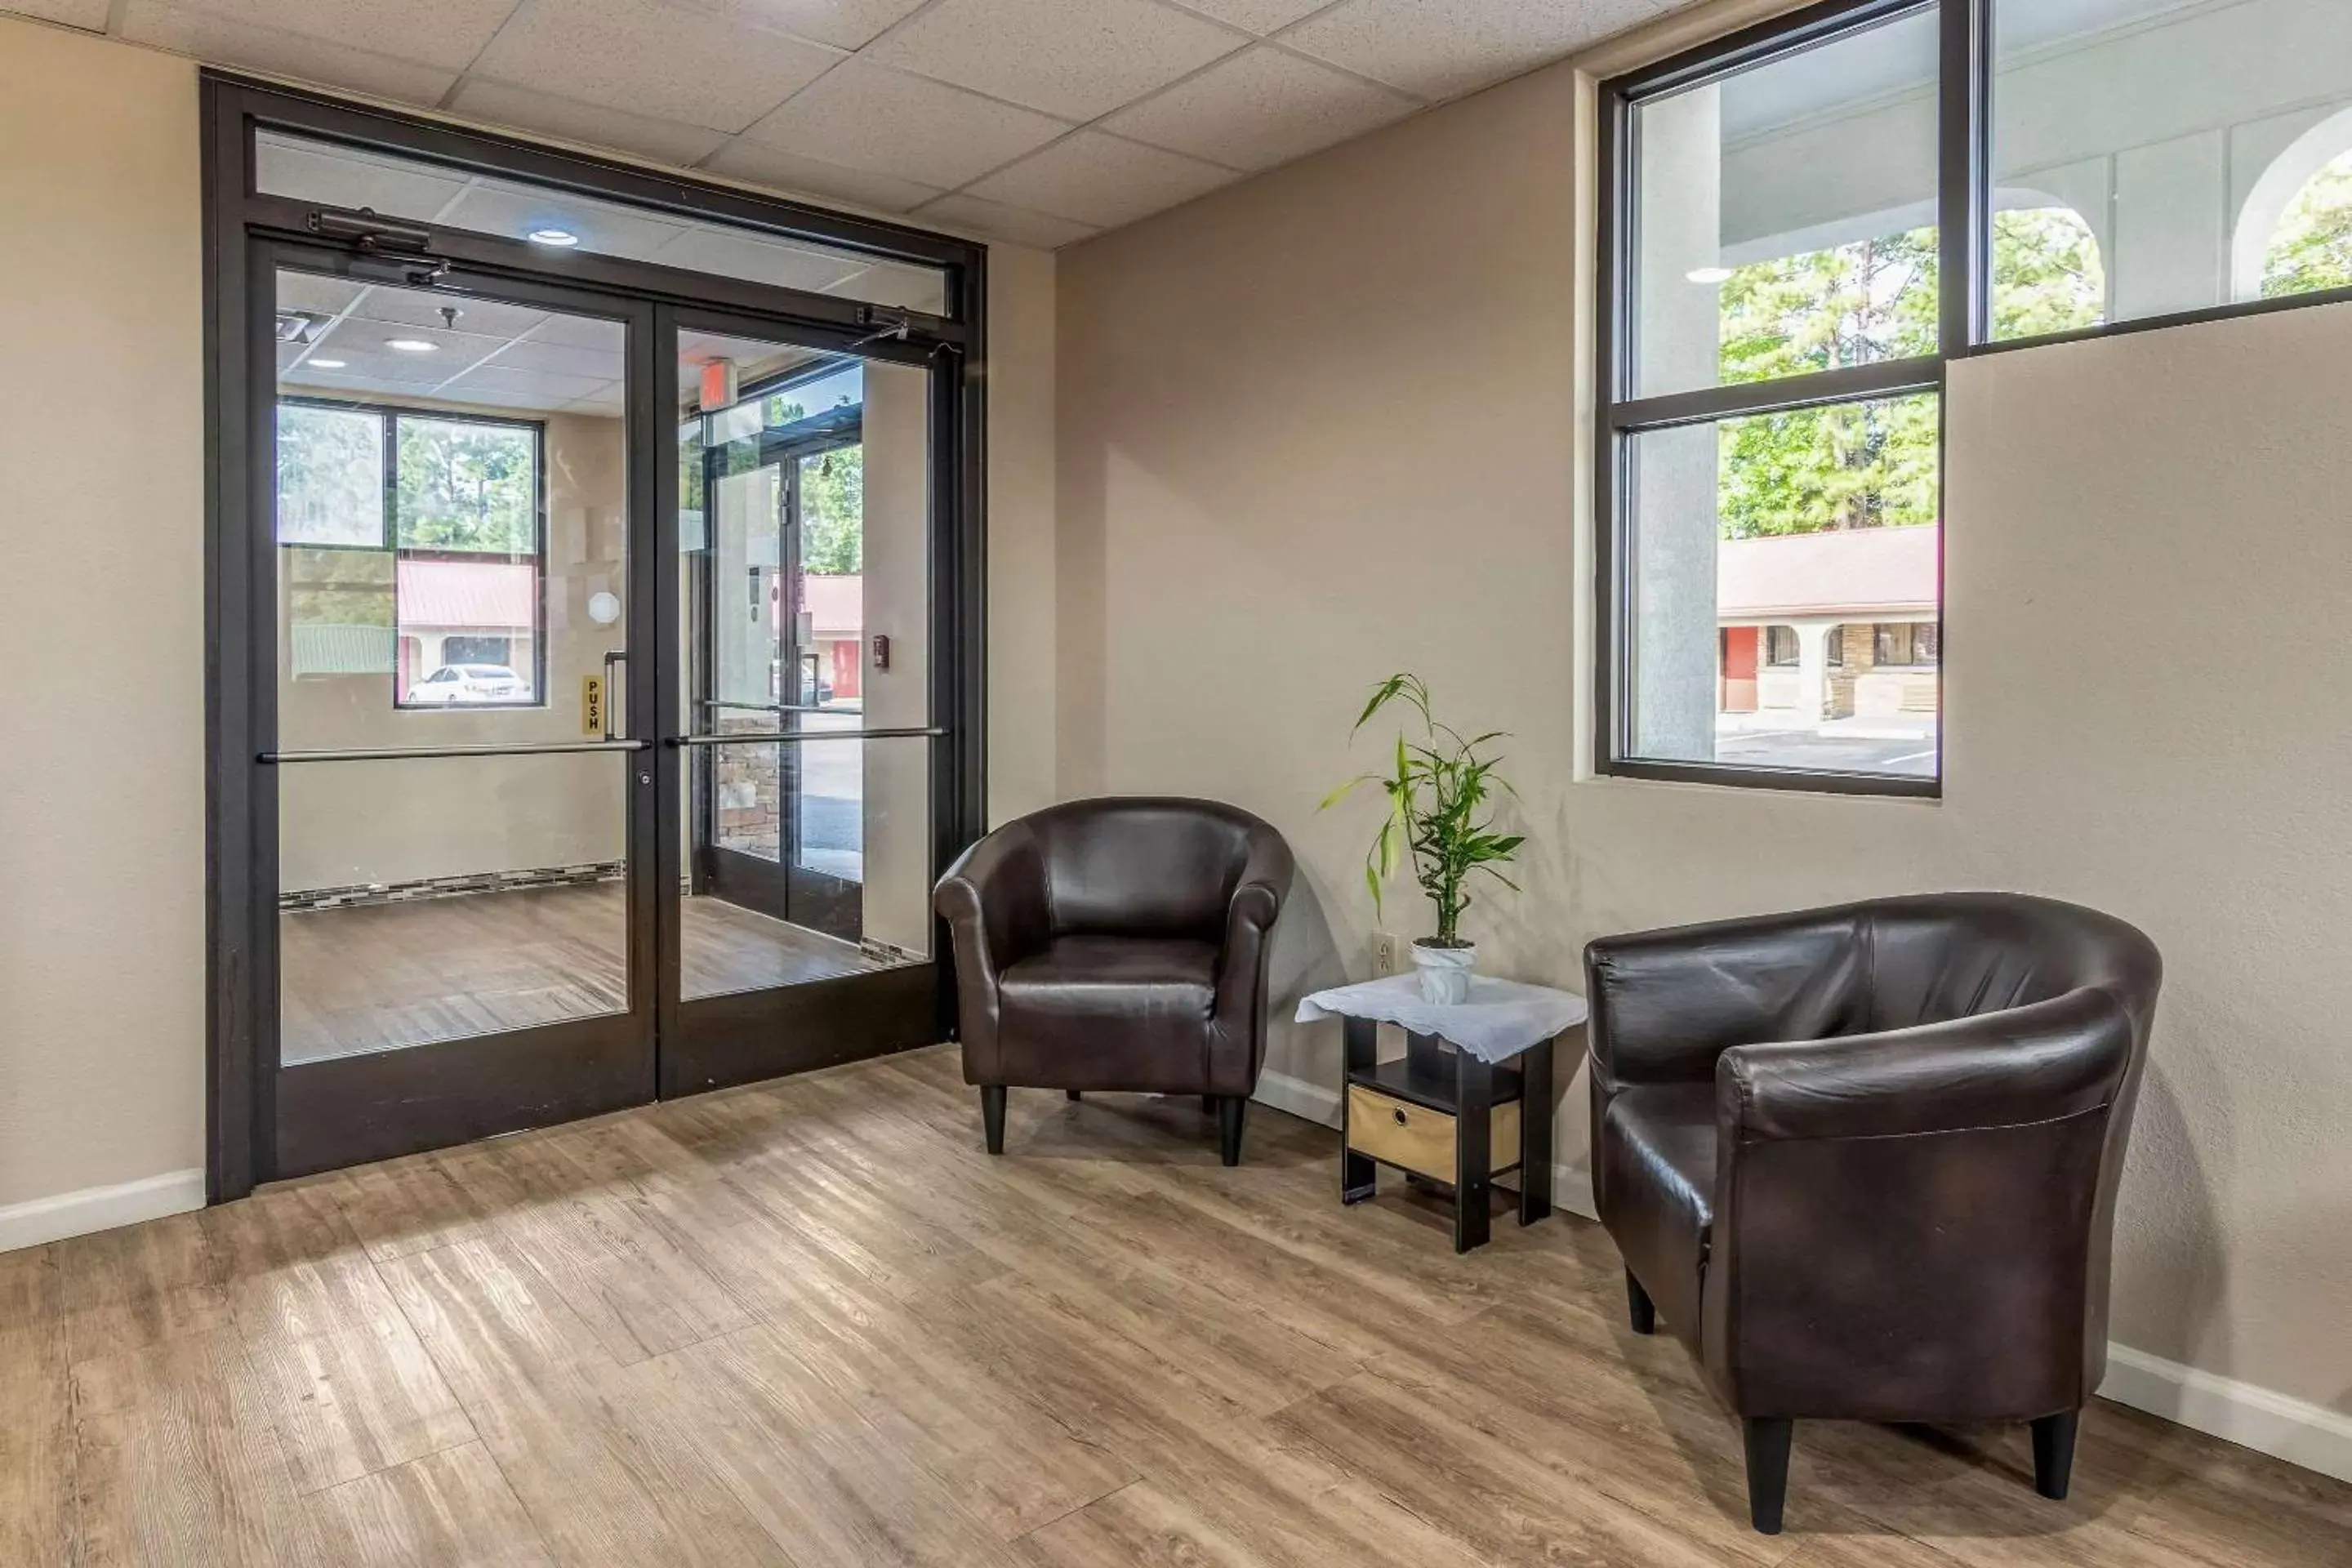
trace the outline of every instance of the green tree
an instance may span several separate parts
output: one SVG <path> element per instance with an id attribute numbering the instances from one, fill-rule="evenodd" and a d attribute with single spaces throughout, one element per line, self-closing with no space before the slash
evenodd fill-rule
<path id="1" fill-rule="evenodd" d="M 1931 522 L 1937 515 L 1937 410 L 1933 397 L 1907 397 L 1733 419 L 1721 426 L 1719 518 L 1723 537 L 1732 539 Z M 1743 267 L 1722 285 L 1721 375 L 1726 384 L 1756 382 L 1932 353 L 1937 341 L 1938 303 L 1936 230 L 1924 228 Z"/>
<path id="2" fill-rule="evenodd" d="M 383 422 L 380 416 L 365 412 L 283 402 L 277 411 L 278 514 L 276 537 L 280 544 L 381 548 L 385 544 L 383 489 Z"/>
<path id="3" fill-rule="evenodd" d="M 2281 217 L 2267 257 L 2263 291 L 2265 298 L 2276 298 L 2320 290 L 2352 287 L 2352 152 L 2320 171 L 2303 189 Z"/>
<path id="4" fill-rule="evenodd" d="M 1932 523 L 1939 515 L 1940 410 L 1931 394 L 1731 419 L 1719 427 L 1719 520 L 1723 538 L 1733 539 Z M 1938 340 L 1940 302 L 1937 230 L 1923 228 L 1738 268 L 1721 288 L 1720 377 L 1725 384 L 1751 383 L 1934 353 Z M 2034 335 L 2090 326 L 2103 318 L 2105 286 L 2095 237 L 2079 216 L 2066 208 L 2001 212 L 1994 225 L 1994 327 L 1999 337 Z"/>
<path id="5" fill-rule="evenodd" d="M 853 446 L 800 459 L 801 549 L 803 571 L 820 575 L 856 574 L 863 570 L 863 446 Z"/>
<path id="6" fill-rule="evenodd" d="M 537 534 L 536 441 L 531 430 L 513 426 L 404 417 L 399 421 L 396 470 L 397 543 L 402 548 L 527 555 L 535 552 Z"/>
<path id="7" fill-rule="evenodd" d="M 2087 223 L 2069 207 L 2006 210 L 1996 215 L 1993 235 L 1993 331 L 1999 340 L 2083 330 L 2105 320 L 2106 282 L 2097 241 Z"/>

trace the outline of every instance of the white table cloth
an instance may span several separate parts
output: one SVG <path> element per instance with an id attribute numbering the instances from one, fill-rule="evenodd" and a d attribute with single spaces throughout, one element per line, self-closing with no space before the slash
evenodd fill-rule
<path id="1" fill-rule="evenodd" d="M 1501 1063 L 1585 1020 L 1589 1012 L 1583 997 L 1558 989 L 1473 974 L 1466 1001 L 1447 1006 L 1424 1001 L 1417 974 L 1404 973 L 1318 992 L 1303 998 L 1296 1014 L 1298 1022 L 1312 1022 L 1333 1016 L 1350 1016 L 1396 1024 L 1411 1032 L 1436 1036 L 1489 1063 Z"/>

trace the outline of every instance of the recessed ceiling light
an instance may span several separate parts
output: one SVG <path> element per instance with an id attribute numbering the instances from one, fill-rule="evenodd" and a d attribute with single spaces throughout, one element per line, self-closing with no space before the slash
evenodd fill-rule
<path id="1" fill-rule="evenodd" d="M 1717 266 L 1696 268 L 1686 274 L 1689 282 L 1705 286 L 1717 285 L 1728 280 L 1733 275 L 1733 269 Z"/>
<path id="2" fill-rule="evenodd" d="M 397 352 L 412 353 L 422 353 L 436 352 L 438 345 L 429 341 L 408 338 L 397 338 L 385 341 L 387 347 Z"/>
<path id="3" fill-rule="evenodd" d="M 311 368 L 330 370 L 339 370 L 346 367 L 346 362 L 338 359 L 325 358 L 313 358 L 307 363 Z"/>
<path id="4" fill-rule="evenodd" d="M 531 242 L 551 247 L 566 247 L 577 246 L 581 237 L 574 232 L 559 227 L 547 226 L 530 230 L 526 237 Z"/>

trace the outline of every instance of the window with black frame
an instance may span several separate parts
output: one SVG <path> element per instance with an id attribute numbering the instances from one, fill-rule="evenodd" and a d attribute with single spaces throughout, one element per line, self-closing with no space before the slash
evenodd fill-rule
<path id="1" fill-rule="evenodd" d="M 541 429 L 535 422 L 286 398 L 277 411 L 278 544 L 287 556 L 290 671 L 295 679 L 388 674 L 397 709 L 529 707 L 543 701 Z"/>
<path id="2" fill-rule="evenodd" d="M 2352 299 L 2352 39 L 2338 0 L 1831 0 L 1603 85 L 1601 550 L 1603 699 L 1596 760 L 1603 772 L 1768 786 L 1933 794 L 1942 767 L 1942 380 L 1951 358 L 2017 345 Z"/>

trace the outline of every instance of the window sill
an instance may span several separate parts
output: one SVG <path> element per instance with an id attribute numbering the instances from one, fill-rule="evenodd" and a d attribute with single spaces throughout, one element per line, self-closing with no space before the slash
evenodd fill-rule
<path id="1" fill-rule="evenodd" d="M 1804 794 L 1926 804 L 1939 804 L 1942 795 L 1942 778 L 1832 773 L 1631 760 L 1620 760 L 1595 766 L 1591 781 L 1695 786 L 1748 793 Z"/>

